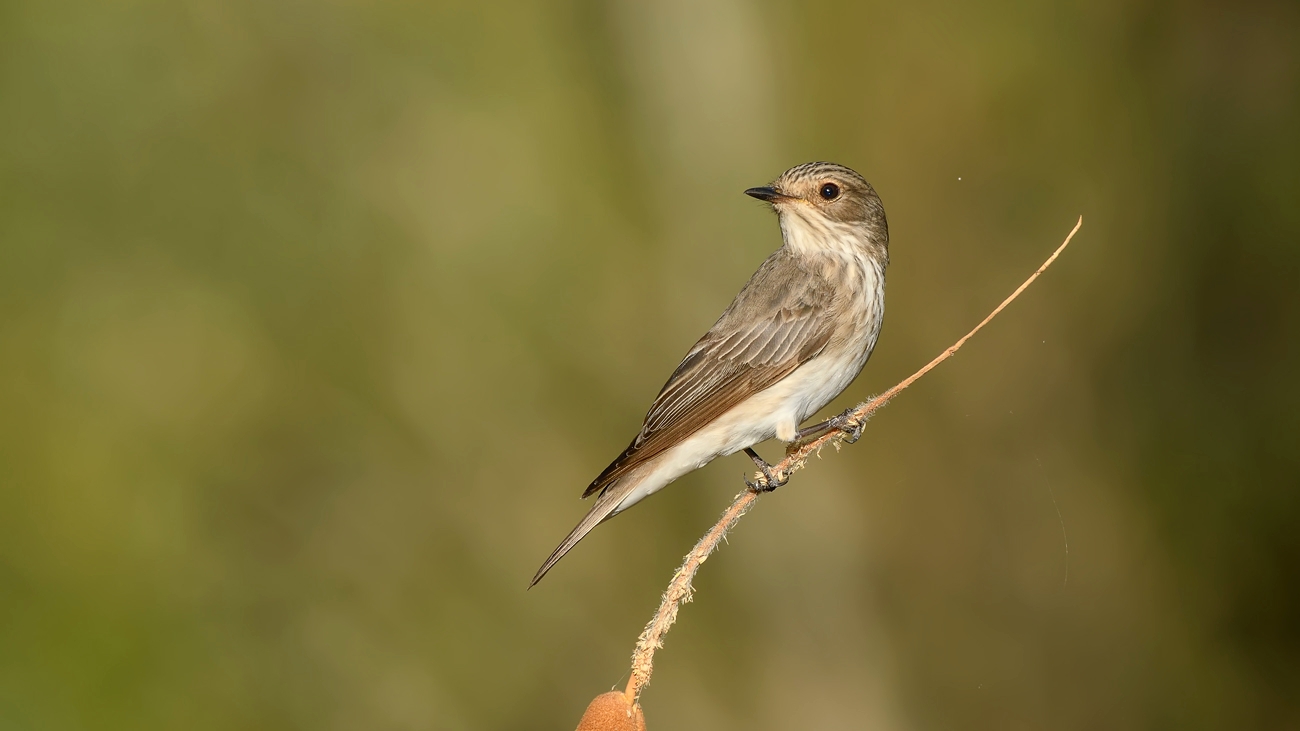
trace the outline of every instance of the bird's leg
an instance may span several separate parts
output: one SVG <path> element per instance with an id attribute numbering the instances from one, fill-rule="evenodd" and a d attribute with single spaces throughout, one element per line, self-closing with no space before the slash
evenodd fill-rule
<path id="1" fill-rule="evenodd" d="M 854 409 L 850 408 L 841 414 L 824 421 L 797 431 L 795 441 L 832 429 L 839 430 L 845 434 L 844 440 L 850 444 L 855 443 L 861 436 L 864 426 L 864 422 L 853 417 Z"/>
<path id="2" fill-rule="evenodd" d="M 800 441 L 810 436 L 816 435 L 829 429 L 833 428 L 832 419 L 828 419 L 816 424 L 801 429 L 796 432 L 795 437 L 792 443 Z"/>
<path id="3" fill-rule="evenodd" d="M 743 451 L 755 462 L 764 479 L 757 484 L 746 479 L 745 481 L 748 487 L 758 492 L 770 492 L 782 486 L 788 482 L 788 476 L 781 476 L 779 480 L 773 468 L 752 449 L 747 447 Z"/>

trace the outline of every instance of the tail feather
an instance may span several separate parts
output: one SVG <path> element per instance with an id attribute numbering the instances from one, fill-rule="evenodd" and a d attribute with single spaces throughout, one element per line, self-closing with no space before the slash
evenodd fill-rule
<path id="1" fill-rule="evenodd" d="M 625 480 L 608 485 L 599 495 L 589 511 L 578 524 L 543 563 L 529 584 L 530 589 L 538 583 L 554 565 L 595 527 L 612 516 L 639 480 Z"/>

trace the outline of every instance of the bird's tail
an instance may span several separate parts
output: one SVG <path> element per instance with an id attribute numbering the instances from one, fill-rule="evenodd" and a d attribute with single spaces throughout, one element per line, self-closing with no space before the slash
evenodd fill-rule
<path id="1" fill-rule="evenodd" d="M 595 527 L 618 512 L 621 505 L 632 490 L 641 480 L 632 474 L 607 486 L 599 495 L 589 511 L 578 524 L 543 563 L 529 584 L 530 589 L 539 582 L 552 567 Z"/>

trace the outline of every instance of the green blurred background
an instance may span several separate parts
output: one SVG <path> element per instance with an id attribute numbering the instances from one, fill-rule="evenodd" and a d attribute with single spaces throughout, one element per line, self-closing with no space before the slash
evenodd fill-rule
<path id="1" fill-rule="evenodd" d="M 876 357 L 834 410 L 888 387 L 953 342 L 1024 278 L 1083 215 L 1086 226 L 1060 262 L 974 342 L 875 417 L 859 445 L 826 457 L 760 504 L 703 572 L 643 699 L 652 729 L 1300 729 L 1300 6 L 1287 2 L 860 3 L 705 0 L 534 3 L 29 1 L 0 6 L 0 729 L 570 729 L 593 695 L 625 682 L 631 647 L 679 559 L 741 486 L 745 457 L 722 459 L 597 531 L 532 592 L 523 590 L 534 569 L 586 509 L 577 495 L 629 439 L 663 380 L 779 239 L 774 217 L 740 192 L 806 160 L 831 159 L 859 169 L 879 189 L 893 226 L 887 319 Z"/>

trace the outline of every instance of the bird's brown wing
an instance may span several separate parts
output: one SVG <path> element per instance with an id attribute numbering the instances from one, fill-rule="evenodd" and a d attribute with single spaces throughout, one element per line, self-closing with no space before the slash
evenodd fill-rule
<path id="1" fill-rule="evenodd" d="M 765 261 L 711 330 L 696 343 L 662 389 L 647 414 L 642 429 L 629 446 L 584 492 L 584 498 L 602 489 L 631 470 L 685 440 L 746 399 L 771 386 L 822 351 L 833 333 L 833 324 L 828 314 L 834 291 L 819 272 L 808 271 L 786 249 L 780 249 Z"/>

